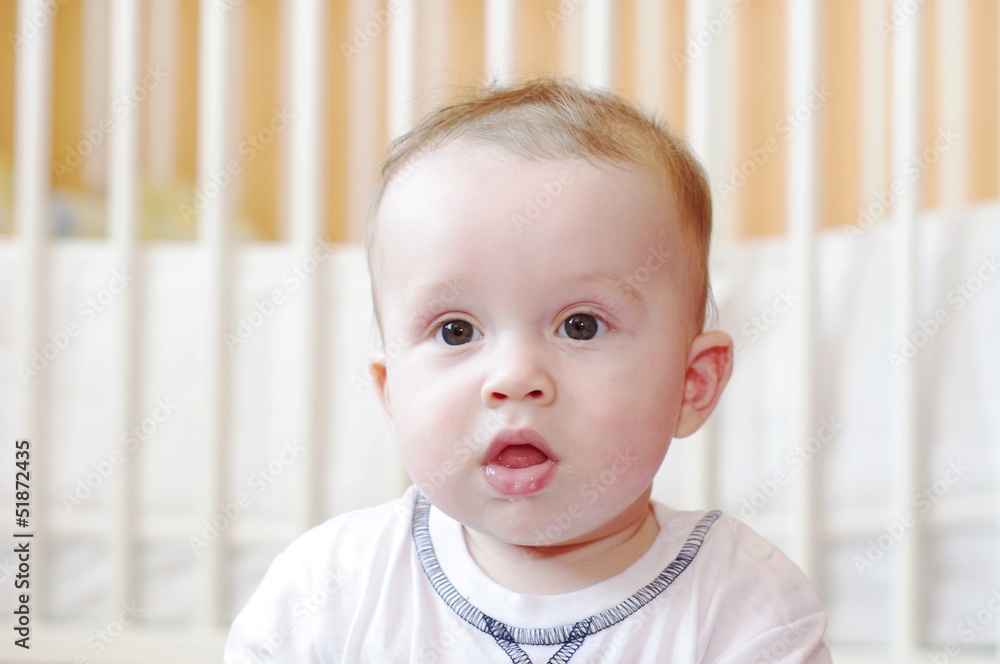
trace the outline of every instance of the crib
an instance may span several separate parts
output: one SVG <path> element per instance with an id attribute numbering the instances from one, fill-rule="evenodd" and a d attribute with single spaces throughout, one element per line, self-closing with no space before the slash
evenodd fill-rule
<path id="1" fill-rule="evenodd" d="M 3 662 L 220 662 L 227 628 L 277 553 L 300 533 L 336 514 L 393 499 L 408 485 L 364 366 L 376 338 L 359 229 L 386 139 L 406 131 L 439 91 L 449 12 L 481 13 L 482 80 L 509 81 L 529 73 L 517 20 L 533 12 L 558 36 L 560 72 L 615 89 L 627 56 L 632 95 L 652 109 L 672 104 L 684 112 L 684 132 L 707 167 L 717 201 L 711 270 L 720 326 L 737 341 L 735 374 L 712 419 L 693 437 L 674 442 L 654 486 L 654 496 L 680 509 L 727 509 L 776 543 L 804 569 L 830 610 L 829 640 L 837 663 L 1000 662 L 1000 218 L 997 149 L 985 168 L 993 176 L 992 197 L 969 197 L 970 157 L 970 87 L 964 69 L 975 0 L 856 0 L 861 57 L 858 178 L 862 203 L 853 217 L 823 224 L 825 174 L 816 117 L 825 101 L 820 61 L 823 1 L 789 0 L 781 6 L 786 115 L 761 142 L 740 143 L 732 97 L 741 77 L 734 34 L 753 9 L 749 0 L 550 0 L 280 1 L 282 105 L 260 124 L 259 139 L 281 134 L 279 238 L 243 238 L 233 210 L 234 95 L 234 52 L 246 52 L 237 19 L 244 0 L 192 0 L 198 14 L 196 182 L 179 209 L 199 220 L 175 241 L 147 240 L 141 231 L 143 172 L 172 169 L 174 135 L 125 112 L 107 135 L 104 156 L 81 167 L 106 170 L 105 231 L 87 239 L 54 233 L 52 138 L 53 22 L 68 0 L 17 0 L 11 107 L 14 119 L 10 224 L 0 245 L 0 423 L 7 455 L 2 504 L 15 508 L 14 441 L 30 441 L 31 527 L 11 526 L 11 534 L 31 532 L 31 650 L 4 641 Z M 105 68 L 108 99 L 128 99 L 158 75 L 139 66 L 142 49 L 169 49 L 182 0 L 81 0 L 92 29 L 107 29 L 108 49 L 84 67 Z M 739 195 L 778 153 L 787 166 L 785 233 L 748 239 L 740 230 Z M 328 224 L 327 106 L 334 94 L 346 97 L 343 235 L 331 241 Z M 0 563 L 3 614 L 13 623 L 17 558 L 7 552 Z M 928 138 L 921 118 L 932 64 L 940 129 Z M 327 90 L 330 58 L 350 62 L 339 89 Z M 925 173 L 934 164 L 937 205 L 927 206 Z M 997 101 L 997 69 L 975 85 Z M 934 63 L 920 54 L 931 30 L 938 44 Z M 156 126 L 172 124 L 160 102 L 149 107 Z M 331 11 L 345 19 L 338 35 L 327 34 Z M 144 25 L 156 25 L 154 45 L 139 40 Z M 994 148 L 1000 125 L 995 114 L 987 135 Z M 666 81 L 676 79 L 684 94 L 671 97 Z M 4 168 L 0 158 L 0 212 L 3 216 Z M 993 7 L 992 41 L 1000 29 Z"/>

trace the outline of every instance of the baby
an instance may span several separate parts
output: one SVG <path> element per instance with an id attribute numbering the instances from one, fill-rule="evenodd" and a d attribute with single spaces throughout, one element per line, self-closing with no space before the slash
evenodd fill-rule
<path id="1" fill-rule="evenodd" d="M 651 484 L 673 438 L 691 435 L 710 415 L 731 374 L 733 340 L 722 331 L 703 331 L 711 300 L 707 269 L 712 204 L 704 172 L 683 142 L 621 98 L 569 82 L 545 79 L 510 88 L 489 88 L 459 103 L 439 109 L 390 146 L 369 214 L 366 239 L 376 317 L 385 351 L 374 353 L 369 366 L 413 485 L 390 504 L 341 515 L 303 535 L 278 557 L 233 626 L 226 647 L 226 663 L 287 662 L 438 662 L 819 663 L 831 661 L 823 639 L 827 616 L 802 573 L 789 559 L 736 519 L 718 512 L 680 512 L 651 499 Z"/>

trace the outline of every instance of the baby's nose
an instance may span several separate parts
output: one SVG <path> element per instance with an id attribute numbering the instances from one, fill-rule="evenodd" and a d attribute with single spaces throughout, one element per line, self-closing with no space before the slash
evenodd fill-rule
<path id="1" fill-rule="evenodd" d="M 511 398 L 512 395 L 516 398 L 519 391 L 523 391 L 516 388 L 501 391 L 495 390 L 489 390 L 488 399 L 498 402 Z M 546 398 L 547 392 L 540 389 L 533 389 L 522 396 L 521 398 L 527 400 L 540 400 Z M 510 391 L 512 394 L 508 394 Z"/>
<path id="2" fill-rule="evenodd" d="M 538 359 L 525 352 L 519 352 L 510 357 L 498 358 L 497 367 L 484 383 L 482 393 L 483 402 L 490 407 L 496 407 L 509 400 L 526 402 L 536 405 L 546 405 L 552 402 L 555 396 L 555 383 L 551 375 Z"/>

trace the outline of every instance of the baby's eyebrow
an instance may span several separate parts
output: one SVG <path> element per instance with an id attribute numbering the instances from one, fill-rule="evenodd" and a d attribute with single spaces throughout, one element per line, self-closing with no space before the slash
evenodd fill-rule
<path id="1" fill-rule="evenodd" d="M 584 286 L 594 284 L 607 287 L 623 295 L 628 299 L 640 305 L 645 305 L 646 299 L 636 287 L 632 280 L 627 278 L 617 271 L 603 271 L 597 273 L 581 275 L 570 282 L 574 285 L 579 285 Z"/>
<path id="2" fill-rule="evenodd" d="M 422 284 L 414 288 L 407 296 L 403 311 L 404 318 L 408 320 L 420 320 L 431 313 L 432 309 L 444 306 L 453 301 L 464 290 L 461 283 L 455 280 L 440 280 Z"/>
<path id="3" fill-rule="evenodd" d="M 464 289 L 455 280 L 447 281 L 439 280 L 416 286 L 407 296 L 403 311 L 404 319 L 417 321 L 432 313 L 431 310 L 450 304 Z M 601 286 L 622 295 L 637 304 L 645 306 L 646 300 L 632 280 L 615 271 L 605 271 L 583 274 L 571 278 L 567 281 L 571 287 L 582 287 L 594 285 Z"/>

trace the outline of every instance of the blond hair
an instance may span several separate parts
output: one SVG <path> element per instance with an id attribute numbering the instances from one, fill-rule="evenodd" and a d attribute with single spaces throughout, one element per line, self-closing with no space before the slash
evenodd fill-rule
<path id="1" fill-rule="evenodd" d="M 700 331 L 708 318 L 714 325 L 715 307 L 708 276 L 708 259 L 712 222 L 711 192 L 705 173 L 686 143 L 657 118 L 645 114 L 624 99 L 606 90 L 586 86 L 566 78 L 539 78 L 511 87 L 494 85 L 476 90 L 462 99 L 429 113 L 415 127 L 389 144 L 367 214 L 364 237 L 377 323 L 381 332 L 376 273 L 382 268 L 375 251 L 378 243 L 376 218 L 385 194 L 392 182 L 434 150 L 460 138 L 484 141 L 527 159 L 554 160 L 581 159 L 618 165 L 639 165 L 664 178 L 693 251 L 688 258 L 692 287 L 688 295 Z"/>

